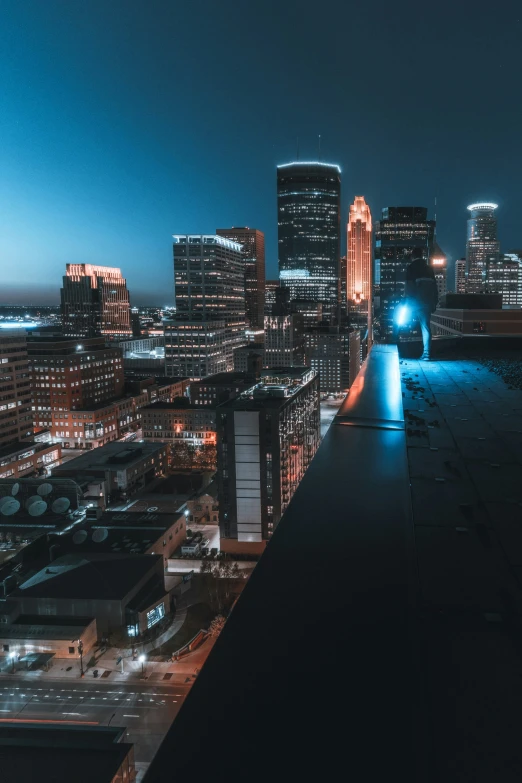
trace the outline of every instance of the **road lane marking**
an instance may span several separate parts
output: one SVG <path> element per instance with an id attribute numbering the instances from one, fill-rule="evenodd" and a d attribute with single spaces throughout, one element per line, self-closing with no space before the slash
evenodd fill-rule
<path id="1" fill-rule="evenodd" d="M 138 718 L 141 716 L 137 715 L 124 714 L 123 717 L 134 718 Z"/>

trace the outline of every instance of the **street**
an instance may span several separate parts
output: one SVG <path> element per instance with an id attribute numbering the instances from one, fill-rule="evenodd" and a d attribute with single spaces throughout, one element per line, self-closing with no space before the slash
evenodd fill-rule
<path id="1" fill-rule="evenodd" d="M 14 675 L 0 678 L 0 722 L 16 720 L 47 722 L 52 721 L 105 725 L 126 727 L 126 740 L 133 743 L 136 763 L 142 768 L 150 763 L 164 736 L 178 712 L 191 686 L 191 682 L 180 684 L 148 684 L 139 680 L 126 684 L 120 682 L 104 685 L 98 679 L 88 678 L 73 682 L 32 680 Z"/>

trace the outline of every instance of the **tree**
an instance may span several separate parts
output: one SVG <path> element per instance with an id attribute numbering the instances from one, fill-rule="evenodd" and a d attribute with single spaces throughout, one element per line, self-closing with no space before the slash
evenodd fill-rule
<path id="1" fill-rule="evenodd" d="M 209 627 L 209 635 L 213 637 L 217 637 L 220 633 L 226 622 L 226 618 L 222 615 L 217 615 L 212 621 Z"/>

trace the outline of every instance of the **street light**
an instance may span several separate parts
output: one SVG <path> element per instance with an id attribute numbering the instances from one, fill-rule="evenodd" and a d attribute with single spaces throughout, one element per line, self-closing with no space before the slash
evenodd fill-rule
<path id="1" fill-rule="evenodd" d="M 144 675 L 144 665 L 146 658 L 144 654 L 141 654 L 138 659 L 142 666 L 142 678 Z"/>

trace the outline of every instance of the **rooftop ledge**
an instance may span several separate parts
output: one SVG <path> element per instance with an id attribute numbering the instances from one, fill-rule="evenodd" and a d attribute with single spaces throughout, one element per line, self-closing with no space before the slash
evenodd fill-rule
<path id="1" fill-rule="evenodd" d="M 445 358 L 428 364 L 400 357 L 395 346 L 374 346 L 351 391 L 333 423 L 146 776 L 146 783 L 181 779 L 207 780 L 207 759 L 212 759 L 212 778 L 220 780 L 329 780 L 343 770 L 357 781 L 381 781 L 397 776 L 402 781 L 512 781 L 520 779 L 521 650 L 522 482 L 522 391 L 511 388 L 488 365 L 464 355 L 479 349 L 464 341 Z"/>

